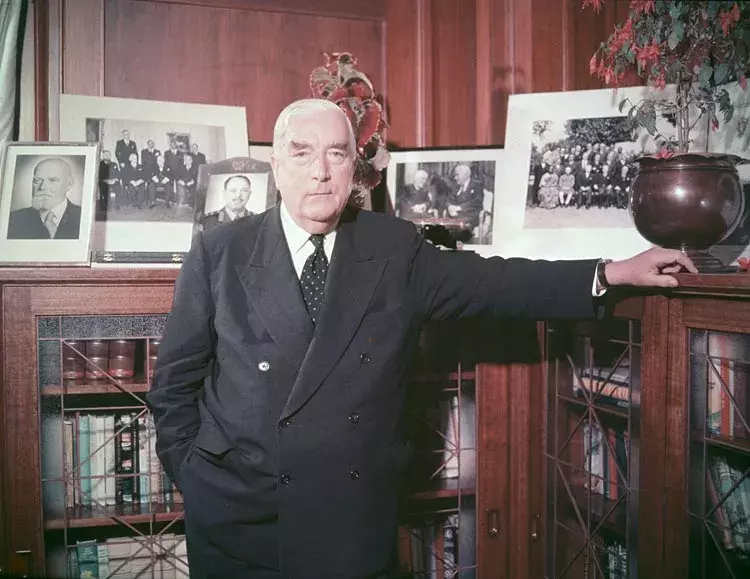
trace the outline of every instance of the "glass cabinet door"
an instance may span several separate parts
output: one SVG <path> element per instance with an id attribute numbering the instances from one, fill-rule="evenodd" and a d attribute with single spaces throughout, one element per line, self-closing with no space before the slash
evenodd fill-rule
<path id="1" fill-rule="evenodd" d="M 688 390 L 690 410 L 688 468 L 688 510 L 690 518 L 690 578 L 750 578 L 750 427 L 750 335 L 691 328 L 689 332 L 689 379 Z"/>
<path id="2" fill-rule="evenodd" d="M 188 576 L 181 495 L 163 471 L 155 452 L 155 430 L 145 400 L 166 318 L 163 314 L 146 316 L 41 316 L 37 318 L 37 340 L 41 438 L 40 445 L 41 483 L 46 577 L 180 578 Z"/>
<path id="3" fill-rule="evenodd" d="M 638 574 L 636 553 L 637 543 L 638 479 L 641 342 L 641 325 L 639 321 L 616 319 L 609 322 L 558 324 L 548 326 L 549 367 L 546 460 L 547 479 L 546 578 L 608 578 L 613 579 L 636 578 Z"/>
<path id="4" fill-rule="evenodd" d="M 398 568 L 393 577 L 436 578 L 440 579 L 459 578 L 472 579 L 477 576 L 476 495 L 476 391 L 477 373 L 474 365 L 463 365 L 459 331 L 453 324 L 434 324 L 425 329 L 407 387 L 403 425 L 407 443 L 403 449 L 399 515 Z"/>

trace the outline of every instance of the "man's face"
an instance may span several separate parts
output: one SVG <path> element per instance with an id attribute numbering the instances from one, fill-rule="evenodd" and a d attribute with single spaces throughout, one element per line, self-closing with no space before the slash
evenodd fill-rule
<path id="1" fill-rule="evenodd" d="M 249 199 L 251 193 L 251 189 L 246 179 L 237 177 L 230 178 L 225 187 L 225 206 L 234 213 L 241 212 L 244 208 Z"/>
<path id="2" fill-rule="evenodd" d="M 102 159 L 107 162 L 111 161 L 111 155 L 110 151 L 103 151 L 102 154 Z"/>
<path id="3" fill-rule="evenodd" d="M 468 167 L 462 166 L 458 166 L 455 170 L 454 177 L 459 186 L 462 186 L 468 182 L 470 178 L 470 171 Z"/>
<path id="4" fill-rule="evenodd" d="M 74 183 L 68 165 L 62 161 L 53 159 L 40 162 L 36 167 L 34 171 L 32 185 L 32 206 L 39 210 L 46 211 L 51 209 L 63 201 Z"/>
<path id="5" fill-rule="evenodd" d="M 153 149 L 154 147 L 155 146 L 153 141 L 152 140 L 148 140 L 147 142 L 147 146 L 149 149 Z"/>
<path id="6" fill-rule="evenodd" d="M 129 140 L 129 131 L 124 130 L 123 132 L 122 130 L 122 136 L 125 141 Z"/>
<path id="7" fill-rule="evenodd" d="M 192 153 L 198 153 L 199 149 L 198 145 L 197 144 L 193 144 L 192 146 L 191 144 L 191 149 Z"/>
<path id="8" fill-rule="evenodd" d="M 275 180 L 289 213 L 298 224 L 311 233 L 327 231 L 336 224 L 350 197 L 355 161 L 350 145 L 350 134 L 345 115 L 333 110 L 298 114 L 290 119 L 279 158 L 273 157 L 272 162 Z"/>
<path id="9" fill-rule="evenodd" d="M 426 172 L 422 171 L 417 171 L 415 174 L 413 183 L 416 189 L 422 189 L 426 183 L 428 176 Z"/>

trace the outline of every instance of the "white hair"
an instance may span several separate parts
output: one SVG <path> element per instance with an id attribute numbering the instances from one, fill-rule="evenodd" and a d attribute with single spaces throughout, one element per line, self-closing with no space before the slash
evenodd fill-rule
<path id="1" fill-rule="evenodd" d="M 286 140 L 288 127 L 292 118 L 301 115 L 307 115 L 319 111 L 336 111 L 345 117 L 349 133 L 350 151 L 354 157 L 356 150 L 356 139 L 354 130 L 348 117 L 338 105 L 328 100 L 315 98 L 295 100 L 281 111 L 275 123 L 273 135 L 273 155 L 278 158 L 282 153 L 282 149 L 287 145 Z"/>

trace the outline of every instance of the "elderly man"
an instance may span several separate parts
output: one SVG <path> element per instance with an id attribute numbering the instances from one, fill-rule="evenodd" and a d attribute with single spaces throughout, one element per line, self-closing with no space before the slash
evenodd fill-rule
<path id="1" fill-rule="evenodd" d="M 406 371 L 423 321 L 470 316 L 541 319 L 596 317 L 598 294 L 611 284 L 675 286 L 671 272 L 694 267 L 680 252 L 655 249 L 618 263 L 599 260 L 548 262 L 482 257 L 470 252 L 443 252 L 423 240 L 413 224 L 391 216 L 348 208 L 356 157 L 354 133 L 346 115 L 330 101 L 314 99 L 294 102 L 281 112 L 274 129 L 272 165 L 282 203 L 266 212 L 197 235 L 181 270 L 148 401 L 156 421 L 157 451 L 165 469 L 183 492 L 191 578 L 357 578 L 382 576 L 390 567 L 397 525 L 397 449 L 403 445 L 400 428 Z"/>
<path id="2" fill-rule="evenodd" d="M 203 223 L 204 232 L 224 223 L 228 223 L 240 218 L 255 214 L 245 207 L 251 195 L 251 182 L 249 178 L 243 175 L 235 175 L 229 177 L 225 180 L 223 186 L 225 207 L 217 211 L 206 214 Z"/>
<path id="3" fill-rule="evenodd" d="M 414 175 L 412 184 L 406 185 L 400 195 L 400 200 L 398 214 L 400 218 L 411 220 L 424 219 L 437 216 L 434 196 L 429 189 L 429 173 L 423 169 L 418 169 Z"/>
<path id="4" fill-rule="evenodd" d="M 40 161 L 35 167 L 33 173 L 31 206 L 10 212 L 7 239 L 78 239 L 80 230 L 81 207 L 71 202 L 68 196 L 75 182 L 70 165 L 62 158 L 51 158 Z"/>

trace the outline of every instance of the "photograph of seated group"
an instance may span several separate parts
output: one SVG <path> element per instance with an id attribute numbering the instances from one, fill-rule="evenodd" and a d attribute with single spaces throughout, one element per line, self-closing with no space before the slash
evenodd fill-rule
<path id="1" fill-rule="evenodd" d="M 750 579 L 750 0 L 14 0 L 0 3 L 0 507 L 0 579 Z"/>

